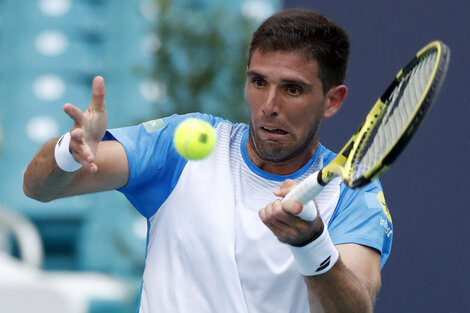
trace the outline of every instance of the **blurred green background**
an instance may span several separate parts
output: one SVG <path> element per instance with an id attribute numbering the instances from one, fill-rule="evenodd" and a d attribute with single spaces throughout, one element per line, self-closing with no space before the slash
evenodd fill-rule
<path id="1" fill-rule="evenodd" d="M 21 264 L 31 262 L 25 251 L 35 241 L 40 247 L 35 266 L 43 274 L 61 273 L 65 275 L 91 273 L 104 274 L 128 289 L 128 297 L 111 301 L 97 295 L 85 299 L 89 312 L 133 312 L 137 306 L 145 255 L 147 223 L 119 192 L 114 191 L 68 198 L 42 204 L 28 198 L 22 192 L 22 177 L 27 165 L 41 145 L 50 138 L 67 132 L 72 126 L 71 120 L 61 109 L 67 101 L 85 110 L 91 98 L 91 81 L 96 74 L 105 77 L 107 92 L 106 98 L 110 128 L 131 125 L 171 114 L 198 111 L 215 114 L 237 121 L 247 121 L 247 110 L 243 92 L 248 44 L 252 32 L 261 21 L 279 9 L 282 4 L 277 0 L 235 0 L 230 2 L 209 0 L 0 0 L 0 123 L 3 136 L 0 160 L 0 210 L 14 215 L 0 217 L 0 253 L 6 253 Z M 18 218 L 35 230 L 39 240 L 18 238 L 20 232 Z M 13 290 L 6 278 L 0 276 L 0 291 Z M 0 298 L 0 311 L 5 311 L 8 300 L 5 291 Z M 91 278 L 88 283 L 98 282 L 98 278 Z M 66 283 L 61 282 L 62 288 L 67 289 Z"/>

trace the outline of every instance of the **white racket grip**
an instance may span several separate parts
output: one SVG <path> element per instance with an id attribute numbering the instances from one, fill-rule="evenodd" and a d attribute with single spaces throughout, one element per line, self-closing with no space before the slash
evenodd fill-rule
<path id="1" fill-rule="evenodd" d="M 302 212 L 297 215 L 306 221 L 312 221 L 316 218 L 317 214 L 317 209 L 314 201 L 312 201 L 314 198 L 316 196 L 323 190 L 324 186 L 320 185 L 317 178 L 319 171 L 318 171 L 310 175 L 299 184 L 284 197 L 282 201 L 291 200 L 302 202 L 304 205 Z"/>

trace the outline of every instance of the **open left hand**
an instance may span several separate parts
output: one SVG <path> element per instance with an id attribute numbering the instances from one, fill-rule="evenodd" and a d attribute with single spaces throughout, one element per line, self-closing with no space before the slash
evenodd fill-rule
<path id="1" fill-rule="evenodd" d="M 108 121 L 105 102 L 105 84 L 104 80 L 100 75 L 94 78 L 92 86 L 92 99 L 88 108 L 83 112 L 78 108 L 68 103 L 64 105 L 64 111 L 73 119 L 74 124 L 70 132 L 71 138 L 69 149 L 76 160 L 82 164 L 89 172 L 93 173 L 99 170 L 94 162 L 98 146 L 105 133 Z"/>

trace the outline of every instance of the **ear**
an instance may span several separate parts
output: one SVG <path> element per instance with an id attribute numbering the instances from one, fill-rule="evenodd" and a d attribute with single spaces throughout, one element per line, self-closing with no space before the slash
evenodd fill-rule
<path id="1" fill-rule="evenodd" d="M 339 85 L 331 88 L 328 92 L 326 96 L 327 98 L 327 106 L 325 111 L 323 115 L 324 118 L 328 118 L 336 114 L 340 108 L 343 102 L 347 95 L 348 91 L 347 87 L 343 85 Z"/>

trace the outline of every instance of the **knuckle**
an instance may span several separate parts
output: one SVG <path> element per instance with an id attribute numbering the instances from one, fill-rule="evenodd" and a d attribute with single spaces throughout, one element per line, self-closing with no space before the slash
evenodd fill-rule
<path id="1" fill-rule="evenodd" d="M 300 235 L 299 231 L 295 229 L 289 229 L 289 238 L 290 240 L 294 240 L 298 238 Z"/>
<path id="2" fill-rule="evenodd" d="M 275 217 L 278 213 L 277 214 L 278 209 L 277 206 L 278 206 L 276 202 L 279 200 L 276 200 L 276 201 L 269 204 L 266 208 L 262 209 L 263 212 L 262 213 L 265 219 L 266 219 L 271 221 L 275 219 Z"/>
<path id="3" fill-rule="evenodd" d="M 271 216 L 272 218 L 277 220 L 282 218 L 285 215 L 284 208 L 280 205 L 274 207 Z"/>
<path id="4" fill-rule="evenodd" d="M 264 218 L 264 221 L 268 223 L 272 224 L 276 222 L 276 218 L 271 214 L 268 214 L 270 215 L 266 215 Z"/>
<path id="5" fill-rule="evenodd" d="M 265 215 L 266 217 L 265 212 L 265 208 L 264 208 L 260 210 L 259 210 L 258 214 L 261 220 L 264 221 L 265 221 Z"/>
<path id="6" fill-rule="evenodd" d="M 300 233 L 304 233 L 308 232 L 311 227 L 310 226 L 308 223 L 303 222 L 298 224 L 298 228 Z"/>
<path id="7" fill-rule="evenodd" d="M 264 223 L 271 223 L 275 220 L 272 213 L 273 212 L 272 205 L 273 204 L 269 204 L 268 206 L 262 209 L 258 212 L 259 216 Z"/>
<path id="8" fill-rule="evenodd" d="M 276 236 L 279 241 L 283 243 L 289 243 L 289 240 L 285 233 L 278 233 Z"/>

